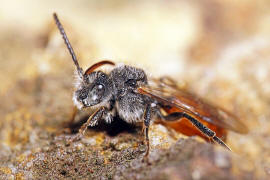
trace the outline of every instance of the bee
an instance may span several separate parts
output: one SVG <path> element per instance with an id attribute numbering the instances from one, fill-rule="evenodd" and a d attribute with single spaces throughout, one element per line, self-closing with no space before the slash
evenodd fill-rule
<path id="1" fill-rule="evenodd" d="M 143 130 L 147 147 L 145 157 L 149 155 L 149 127 L 152 121 L 159 119 L 165 122 L 179 122 L 178 125 L 178 130 L 184 134 L 191 135 L 198 135 L 216 143 L 230 150 L 230 149 L 219 136 L 226 136 L 226 129 L 232 130 L 241 133 L 248 133 L 247 127 L 232 114 L 205 101 L 192 94 L 184 91 L 175 85 L 176 83 L 168 78 L 150 81 L 143 69 L 126 65 L 116 65 L 114 62 L 106 60 L 94 64 L 85 71 L 81 68 L 71 45 L 63 27 L 55 13 L 54 12 L 53 16 L 57 26 L 71 55 L 77 70 L 78 79 L 76 85 L 76 89 L 73 95 L 73 99 L 74 103 L 78 109 L 93 107 L 95 110 L 88 119 L 81 127 L 78 133 L 72 141 L 76 139 L 80 139 L 84 134 L 88 126 L 96 126 L 102 120 L 110 124 L 116 115 L 128 123 L 132 123 L 143 122 Z M 105 65 L 112 66 L 112 70 L 108 73 L 103 72 L 97 69 Z"/>

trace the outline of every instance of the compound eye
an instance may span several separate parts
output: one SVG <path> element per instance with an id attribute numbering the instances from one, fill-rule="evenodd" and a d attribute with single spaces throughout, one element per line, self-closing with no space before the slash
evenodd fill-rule
<path id="1" fill-rule="evenodd" d="M 97 86 L 96 84 L 92 90 L 93 93 L 99 96 L 102 96 L 105 90 L 105 86 L 102 84 L 97 84 Z"/>

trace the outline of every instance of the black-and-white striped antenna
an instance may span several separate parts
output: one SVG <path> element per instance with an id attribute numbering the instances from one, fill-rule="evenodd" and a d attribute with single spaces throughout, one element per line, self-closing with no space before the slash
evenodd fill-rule
<path id="1" fill-rule="evenodd" d="M 56 13 L 53 13 L 53 16 L 55 20 L 55 22 L 61 34 L 68 49 L 72 57 L 72 59 L 77 69 L 78 74 L 80 78 L 83 78 L 83 70 L 80 66 L 78 62 L 77 58 L 71 45 L 68 38 L 62 25 L 60 22 Z"/>

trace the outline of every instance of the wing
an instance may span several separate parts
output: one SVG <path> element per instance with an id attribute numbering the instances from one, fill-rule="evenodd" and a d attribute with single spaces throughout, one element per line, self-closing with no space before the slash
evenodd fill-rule
<path id="1" fill-rule="evenodd" d="M 244 134 L 248 133 L 248 129 L 237 117 L 225 110 L 219 107 L 213 105 L 203 100 L 197 96 L 182 89 L 170 80 L 166 82 L 159 80 L 154 79 L 148 86 L 142 86 L 138 88 L 138 93 L 144 94 L 153 98 L 157 100 L 163 107 L 167 113 L 169 113 L 177 111 L 184 112 L 198 119 L 206 124 L 212 124 L 217 126 L 221 128 L 225 128 L 234 131 L 238 133 Z"/>

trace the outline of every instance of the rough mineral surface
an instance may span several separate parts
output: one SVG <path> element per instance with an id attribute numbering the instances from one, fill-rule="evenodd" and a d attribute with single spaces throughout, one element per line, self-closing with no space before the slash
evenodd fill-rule
<path id="1" fill-rule="evenodd" d="M 61 2 L 49 1 L 40 2 L 30 1 L 2 2 L 0 9 L 0 159 L 0 179 L 155 179 L 182 180 L 191 179 L 195 180 L 206 179 L 270 179 L 270 29 L 270 5 L 268 0 L 250 1 L 212 1 L 208 0 L 194 1 L 103 1 L 65 1 Z M 227 138 L 227 144 L 232 148 L 230 152 L 216 145 L 206 143 L 198 137 L 186 137 L 162 125 L 153 123 L 150 130 L 150 141 L 151 149 L 148 161 L 142 161 L 146 148 L 144 144 L 140 124 L 129 125 L 118 119 L 110 125 L 104 124 L 88 129 L 84 137 L 68 146 L 67 142 L 87 119 L 92 110 L 86 110 L 79 113 L 72 125 L 68 124 L 72 114 L 72 93 L 74 89 L 74 66 L 66 48 L 54 24 L 52 17 L 53 10 L 57 12 L 68 33 L 81 65 L 84 69 L 101 59 L 110 59 L 116 62 L 122 62 L 144 68 L 149 75 L 154 77 L 168 75 L 191 91 L 237 115 L 249 128 L 250 132 L 244 136 L 230 131 Z"/>

